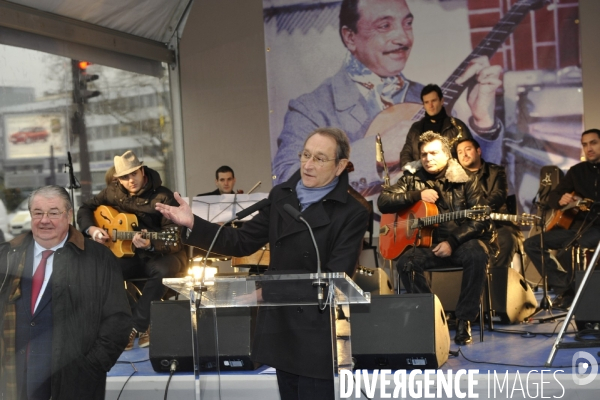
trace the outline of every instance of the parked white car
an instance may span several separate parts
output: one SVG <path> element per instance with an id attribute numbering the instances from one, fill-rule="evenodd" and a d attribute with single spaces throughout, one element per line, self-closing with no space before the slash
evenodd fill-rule
<path id="1" fill-rule="evenodd" d="M 6 238 L 7 240 L 6 235 L 8 232 L 8 217 L 7 210 L 3 201 L 3 200 L 0 199 L 0 242 L 4 241 Z"/>
<path id="2" fill-rule="evenodd" d="M 31 230 L 31 216 L 28 209 L 28 198 L 22 201 L 13 217 L 12 218 L 9 223 L 9 233 L 14 236 L 27 232 Z"/>

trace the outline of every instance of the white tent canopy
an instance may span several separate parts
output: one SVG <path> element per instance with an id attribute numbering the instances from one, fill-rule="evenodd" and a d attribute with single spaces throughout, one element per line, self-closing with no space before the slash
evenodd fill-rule
<path id="1" fill-rule="evenodd" d="M 16 0 L 10 1 L 0 0 L 0 43 L 49 52 L 72 58 L 81 58 L 115 67 L 156 76 L 162 62 L 173 63 L 176 59 L 176 42 L 184 21 L 193 0 Z"/>

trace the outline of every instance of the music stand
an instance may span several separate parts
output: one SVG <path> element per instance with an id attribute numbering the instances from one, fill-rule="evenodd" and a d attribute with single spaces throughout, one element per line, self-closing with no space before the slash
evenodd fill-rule
<path id="1" fill-rule="evenodd" d="M 198 196 L 193 198 L 192 205 L 192 212 L 196 215 L 208 221 L 215 223 L 224 223 L 234 218 L 237 213 L 254 204 L 259 201 L 268 197 L 268 193 L 253 193 L 251 194 L 227 194 L 208 196 Z M 242 220 L 249 220 L 253 216 L 249 216 Z"/>

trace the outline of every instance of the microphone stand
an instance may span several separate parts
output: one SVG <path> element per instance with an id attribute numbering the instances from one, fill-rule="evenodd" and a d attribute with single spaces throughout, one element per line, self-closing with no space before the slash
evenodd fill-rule
<path id="1" fill-rule="evenodd" d="M 560 348 L 578 348 L 585 347 L 585 343 L 580 342 L 566 343 L 562 343 L 565 332 L 569 325 L 581 295 L 587 284 L 588 280 L 595 269 L 600 251 L 600 241 L 595 250 L 591 261 L 579 286 L 572 303 L 557 337 L 552 347 L 545 365 L 547 367 L 551 367 L 557 350 Z M 596 343 L 593 347 L 597 347 Z"/>
<path id="2" fill-rule="evenodd" d="M 73 170 L 73 166 L 71 154 L 70 152 L 67 152 L 68 158 L 68 164 L 65 164 L 65 168 L 68 169 L 69 177 L 69 186 L 71 201 L 73 205 L 75 204 L 74 199 L 74 189 L 78 189 L 82 187 L 74 175 Z M 76 212 L 73 212 L 73 218 L 72 225 L 76 228 Z"/>
<path id="3" fill-rule="evenodd" d="M 540 230 L 541 265 L 542 285 L 543 295 L 538 308 L 532 317 L 538 316 L 540 313 L 544 312 L 549 314 L 536 319 L 539 321 L 544 322 L 554 320 L 565 315 L 564 312 L 555 316 L 552 312 L 552 303 L 548 291 L 547 275 L 545 267 L 545 257 L 544 236 L 546 224 L 546 214 L 547 208 L 546 204 L 538 202 L 536 203 L 538 208 L 541 212 L 541 218 L 538 222 Z"/>
<path id="4" fill-rule="evenodd" d="M 324 311 L 327 305 L 324 300 L 324 290 L 329 284 L 328 282 L 321 280 L 321 262 L 317 244 L 314 235 L 313 231 L 309 223 L 305 219 L 299 211 L 289 204 L 285 204 L 283 208 L 287 212 L 296 220 L 304 223 L 307 227 L 311 236 L 316 253 L 317 261 L 317 280 L 312 282 L 312 286 L 318 288 L 318 293 L 317 295 L 319 310 Z"/>
<path id="5" fill-rule="evenodd" d="M 272 202 L 268 199 L 264 199 L 256 203 L 239 212 L 231 219 L 224 224 L 220 225 L 208 249 L 204 259 L 203 269 L 199 279 L 200 280 L 199 285 L 196 285 L 196 280 L 194 283 L 194 288 L 202 292 L 207 290 L 205 283 L 205 273 L 207 265 L 207 260 L 210 253 L 223 227 L 230 223 L 237 220 L 241 220 L 245 218 L 251 214 L 265 207 Z M 198 304 L 200 303 L 200 299 L 198 299 Z"/>

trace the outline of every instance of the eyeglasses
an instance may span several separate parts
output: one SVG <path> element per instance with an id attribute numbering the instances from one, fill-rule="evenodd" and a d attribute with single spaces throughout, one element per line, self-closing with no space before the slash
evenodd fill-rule
<path id="1" fill-rule="evenodd" d="M 298 153 L 299 158 L 301 163 L 303 164 L 305 163 L 312 158 L 313 162 L 318 165 L 318 166 L 323 167 L 326 162 L 332 161 L 336 161 L 336 158 L 328 159 L 322 156 L 314 156 L 310 153 L 306 151 L 302 152 Z"/>
<path id="2" fill-rule="evenodd" d="M 57 211 L 49 211 L 47 212 L 35 211 L 31 213 L 32 219 L 37 220 L 41 220 L 46 214 L 49 219 L 53 219 L 53 220 L 61 218 L 62 215 L 67 212 L 66 210 L 61 212 Z"/>

